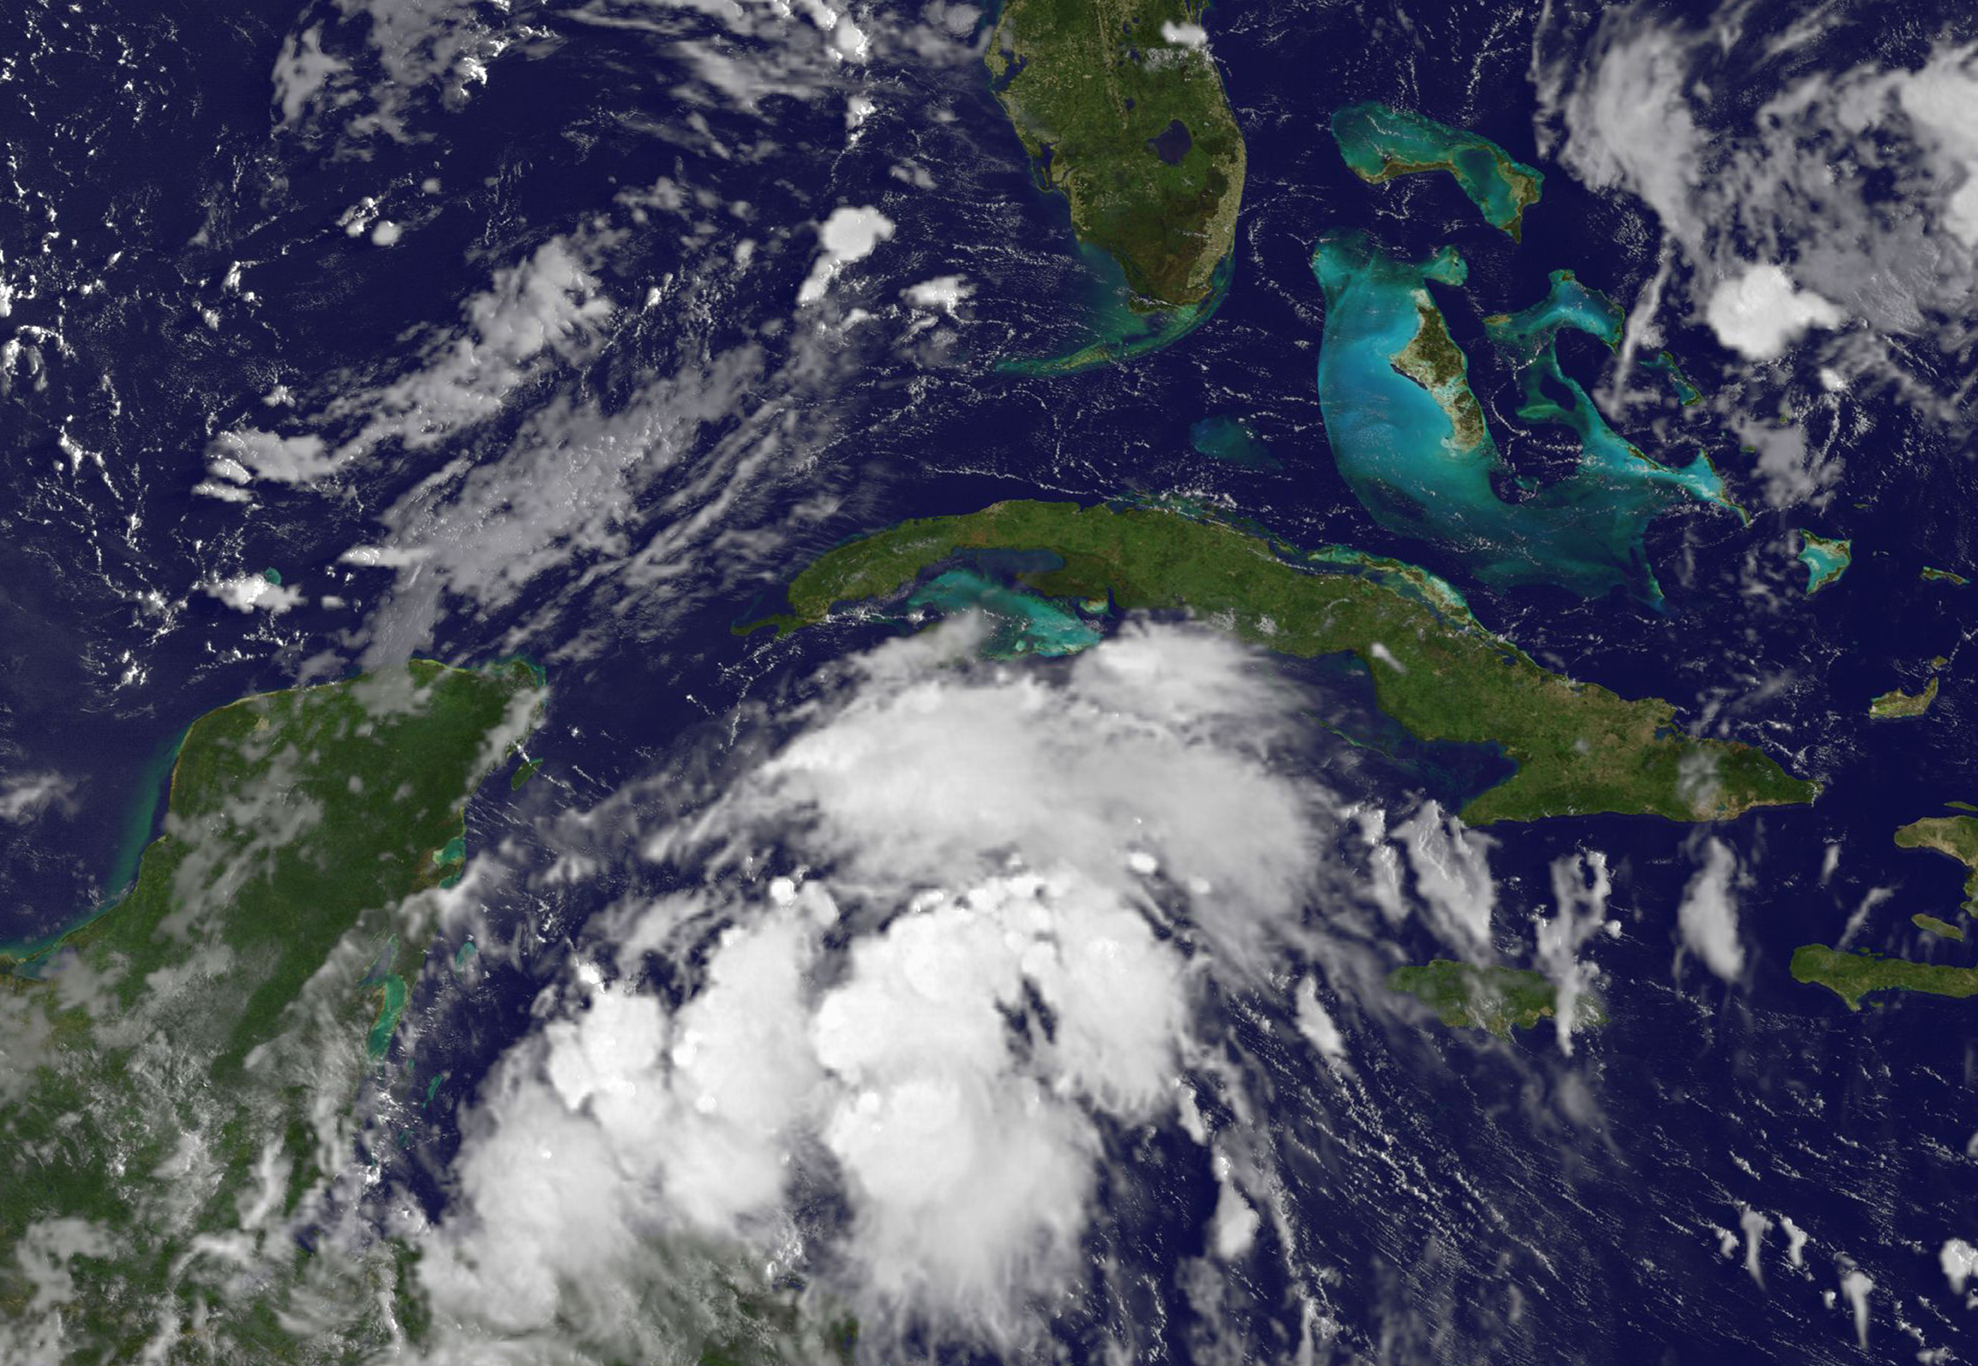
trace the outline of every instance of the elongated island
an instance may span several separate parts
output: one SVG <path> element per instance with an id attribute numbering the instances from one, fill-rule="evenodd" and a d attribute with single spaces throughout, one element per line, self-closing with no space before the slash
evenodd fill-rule
<path id="1" fill-rule="evenodd" d="M 1083 506 L 1067 502 L 1016 501 L 957 516 L 913 520 L 831 549 L 796 575 L 787 588 L 788 610 L 736 627 L 743 633 L 768 625 L 785 632 L 819 623 L 840 603 L 862 603 L 903 594 L 930 572 L 997 552 L 1034 552 L 1048 566 L 1016 575 L 1027 592 L 1070 603 L 1109 603 L 1116 609 L 1185 609 L 1257 645 L 1293 657 L 1354 654 L 1370 669 L 1379 707 L 1419 738 L 1496 745 L 1517 764 L 1515 773 L 1471 799 L 1460 813 L 1472 825 L 1601 812 L 1655 815 L 1677 821 L 1726 820 L 1754 807 L 1808 803 L 1818 792 L 1754 747 L 1682 734 L 1666 700 L 1630 698 L 1547 671 L 1510 643 L 1482 628 L 1453 588 L 1417 567 L 1340 548 L 1303 553 L 1243 530 L 1167 508 Z"/>
<path id="2" fill-rule="evenodd" d="M 1481 1029 L 1507 1039 L 1514 1028 L 1534 1028 L 1540 1019 L 1556 1015 L 1558 994 L 1553 981 L 1532 970 L 1438 959 L 1393 970 L 1385 980 L 1390 990 L 1418 998 L 1447 1027 Z M 1600 999 L 1590 995 L 1579 998 L 1575 1005 L 1575 1027 L 1599 1026 L 1607 1021 Z"/>
<path id="3" fill-rule="evenodd" d="M 1869 714 L 1874 719 L 1896 719 L 1911 718 L 1925 714 L 1938 696 L 1940 679 L 1933 675 L 1917 693 L 1909 693 L 1897 688 L 1876 696 L 1870 701 Z"/>
<path id="4" fill-rule="evenodd" d="M 1962 998 L 1978 995 L 1978 968 L 1926 963 L 1886 957 L 1870 952 L 1846 952 L 1822 945 L 1806 945 L 1794 951 L 1789 970 L 1796 981 L 1824 986 L 1842 998 L 1851 1011 L 1859 1011 L 1861 999 L 1873 993 L 1894 991 Z"/>
<path id="5" fill-rule="evenodd" d="M 1978 967 L 1931 963 L 1883 956 L 1872 952 L 1847 952 L 1826 945 L 1810 944 L 1797 949 L 1790 963 L 1794 980 L 1822 985 L 1839 994 L 1852 1010 L 1859 1010 L 1862 997 L 1874 992 L 1901 991 L 1962 998 L 1978 995 Z M 1978 816 L 1956 815 L 1922 818 L 1899 827 L 1892 838 L 1899 848 L 1932 850 L 1956 860 L 1967 869 L 1962 910 L 1978 916 Z M 1934 935 L 1958 944 L 1965 940 L 1961 929 L 1935 916 L 1917 912 L 1911 922 Z"/>
<path id="6" fill-rule="evenodd" d="M 1419 173 L 1448 172 L 1490 223 L 1517 240 L 1521 238 L 1523 213 L 1542 198 L 1543 173 L 1512 158 L 1500 145 L 1476 133 L 1446 125 L 1422 115 L 1372 101 L 1341 107 L 1332 116 L 1331 129 L 1344 161 L 1364 182 L 1376 184 Z"/>

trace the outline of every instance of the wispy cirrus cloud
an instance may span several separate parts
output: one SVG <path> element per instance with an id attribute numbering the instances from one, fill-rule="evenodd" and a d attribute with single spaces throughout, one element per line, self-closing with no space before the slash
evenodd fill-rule
<path id="1" fill-rule="evenodd" d="M 1751 7 L 1729 7 L 1705 24 L 1668 20 L 1643 5 L 1604 9 L 1584 26 L 1564 20 L 1540 27 L 1532 70 L 1540 94 L 1539 139 L 1588 185 L 1638 195 L 1691 269 L 1685 285 L 1692 316 L 1747 359 L 1764 362 L 1813 348 L 1838 384 L 1858 380 L 1891 385 L 1947 422 L 1965 410 L 1969 385 L 1945 391 L 1900 354 L 1902 342 L 1921 339 L 1951 357 L 1971 342 L 1970 304 L 1978 295 L 1978 93 L 1978 47 L 1939 39 L 1917 63 L 1905 65 L 1870 56 L 1853 40 L 1856 7 L 1838 6 L 1773 29 Z"/>

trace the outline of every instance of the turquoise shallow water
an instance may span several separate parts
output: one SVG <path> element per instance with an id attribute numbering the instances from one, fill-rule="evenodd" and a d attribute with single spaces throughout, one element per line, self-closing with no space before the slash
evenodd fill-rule
<path id="1" fill-rule="evenodd" d="M 1653 357 L 1640 361 L 1642 368 L 1663 375 L 1670 385 L 1678 400 L 1683 406 L 1689 406 L 1701 401 L 1703 394 L 1687 376 L 1671 353 L 1665 350 Z"/>
<path id="2" fill-rule="evenodd" d="M 1559 271 L 1545 299 L 1523 311 L 1487 320 L 1487 332 L 1521 371 L 1521 422 L 1566 426 L 1580 442 L 1580 462 L 1572 475 L 1542 487 L 1512 474 L 1480 416 L 1473 440 L 1462 441 L 1450 413 L 1477 410 L 1464 370 L 1443 379 L 1439 396 L 1393 366 L 1431 313 L 1440 316 L 1427 284 L 1462 285 L 1468 274 L 1462 259 L 1446 246 L 1425 262 L 1402 261 L 1383 254 L 1363 232 L 1329 233 L 1315 245 L 1311 264 L 1327 300 L 1317 384 L 1326 428 L 1341 474 L 1376 521 L 1391 531 L 1441 542 L 1464 559 L 1470 572 L 1496 588 L 1548 581 L 1590 598 L 1619 588 L 1651 606 L 1662 601 L 1643 540 L 1653 518 L 1685 501 L 1712 504 L 1737 512 L 1715 471 L 1701 454 L 1680 469 L 1652 461 L 1608 426 L 1583 388 L 1563 373 L 1554 346 L 1560 330 L 1577 328 L 1612 345 L 1619 335 L 1621 312 L 1608 300 Z M 1527 496 L 1508 503 L 1493 489 L 1493 477 L 1514 483 Z"/>
<path id="3" fill-rule="evenodd" d="M 1007 658 L 1026 655 L 1055 656 L 1074 654 L 1101 641 L 1102 632 L 1055 602 L 1011 589 L 969 569 L 954 569 L 918 588 L 908 599 L 908 606 L 951 615 L 973 610 L 982 612 L 992 624 L 992 635 L 981 653 L 990 658 Z"/>
<path id="4" fill-rule="evenodd" d="M 382 988 L 379 1009 L 373 1025 L 367 1035 L 367 1054 L 374 1062 L 384 1056 L 408 998 L 409 988 L 404 978 L 392 971 L 398 951 L 398 938 L 394 936 L 388 940 L 371 969 L 359 983 L 360 988 Z"/>
<path id="5" fill-rule="evenodd" d="M 1133 308 L 1133 296 L 1120 265 L 1104 252 L 1080 242 L 1076 250 L 1087 267 L 1091 284 L 1084 300 L 1085 330 L 1090 340 L 1068 352 L 1048 357 L 1004 357 L 994 367 L 1002 373 L 1055 376 L 1074 374 L 1130 360 L 1161 349 L 1185 337 L 1213 317 L 1226 296 L 1233 273 L 1233 257 L 1225 257 L 1213 272 L 1211 293 L 1198 303 L 1170 311 L 1143 312 Z"/>
<path id="6" fill-rule="evenodd" d="M 1808 594 L 1817 592 L 1838 579 L 1851 563 L 1851 540 L 1833 540 L 1817 537 L 1802 531 L 1803 546 L 1796 557 L 1808 570 Z"/>
<path id="7" fill-rule="evenodd" d="M 1190 444 L 1197 453 L 1217 460 L 1249 468 L 1272 470 L 1282 468 L 1267 446 L 1245 420 L 1227 415 L 1214 415 L 1192 424 L 1190 428 Z"/>
<path id="8" fill-rule="evenodd" d="M 1539 200 L 1544 176 L 1537 168 L 1515 161 L 1502 147 L 1481 135 L 1383 104 L 1369 102 L 1339 108 L 1332 117 L 1331 128 L 1343 159 L 1359 176 L 1370 181 L 1403 171 L 1398 168 L 1446 169 L 1491 224 L 1517 237 L 1523 209 Z M 1519 191 L 1529 186 L 1530 201 L 1522 199 Z"/>
<path id="9" fill-rule="evenodd" d="M 135 796 L 128 802 L 105 885 L 113 890 L 84 916 L 32 937 L 0 942 L 0 954 L 17 960 L 18 971 L 31 976 L 46 966 L 45 957 L 68 935 L 119 904 L 135 884 L 143 853 L 160 827 L 160 811 L 168 804 L 170 781 L 180 752 L 191 727 L 188 723 L 152 752 L 131 788 Z"/>

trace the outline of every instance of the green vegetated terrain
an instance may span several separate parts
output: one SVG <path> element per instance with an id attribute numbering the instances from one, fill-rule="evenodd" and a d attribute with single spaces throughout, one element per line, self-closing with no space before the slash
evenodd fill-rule
<path id="1" fill-rule="evenodd" d="M 1869 710 L 1871 717 L 1877 719 L 1895 719 L 1917 717 L 1927 712 L 1938 694 L 1940 680 L 1933 676 L 1918 693 L 1906 693 L 1898 688 L 1872 698 Z"/>
<path id="2" fill-rule="evenodd" d="M 1978 916 L 1978 816 L 1960 815 L 1956 816 L 1924 818 L 1898 828 L 1894 833 L 1894 842 L 1900 848 L 1934 850 L 1957 860 L 1970 870 L 1963 887 L 1965 899 L 1963 910 Z"/>
<path id="3" fill-rule="evenodd" d="M 219 1341 L 284 1360 L 296 1339 L 282 1322 L 305 1308 L 245 1268 L 306 1262 L 285 1223 L 317 1189 L 328 1156 L 354 1141 L 349 1112 L 362 1076 L 385 1051 L 420 957 L 397 947 L 397 907 L 453 870 L 435 855 L 465 843 L 464 805 L 482 778 L 524 737 L 540 706 L 541 674 L 522 662 L 473 671 L 418 661 L 345 681 L 251 697 L 202 716 L 187 730 L 173 774 L 163 833 L 144 850 L 135 882 L 122 899 L 61 939 L 0 961 L 0 1037 L 10 1070 L 0 1081 L 0 1321 L 22 1320 L 38 1294 L 28 1263 L 66 1248 L 75 1297 L 63 1313 L 67 1360 L 135 1361 L 162 1334 L 161 1360 L 204 1360 Z M 387 1297 L 363 1291 L 347 1301 L 372 1314 Z"/>
<path id="4" fill-rule="evenodd" d="M 885 598 L 912 586 L 925 571 L 977 551 L 1045 551 L 1056 566 L 1018 576 L 1031 591 L 1076 602 L 1109 600 L 1119 610 L 1185 608 L 1255 644 L 1295 657 L 1351 652 L 1369 668 L 1379 707 L 1420 738 L 1498 745 L 1518 765 L 1513 775 L 1470 800 L 1461 814 L 1472 825 L 1594 812 L 1659 815 L 1677 821 L 1726 819 L 1753 807 L 1808 802 L 1817 792 L 1754 747 L 1682 735 L 1669 702 L 1630 698 L 1550 672 L 1476 622 L 1454 590 L 1417 567 L 1338 549 L 1308 554 L 1297 564 L 1263 537 L 1170 510 L 1019 500 L 959 516 L 914 520 L 834 548 L 800 572 L 787 588 L 789 611 L 736 629 L 791 629 L 822 621 L 835 605 Z"/>
<path id="5" fill-rule="evenodd" d="M 1245 146 L 1201 28 L 1204 6 L 1196 0 L 1005 0 L 986 58 L 994 92 L 1046 185 L 1067 195 L 1077 237 L 1118 261 L 1138 308 L 1169 311 L 1200 303 L 1214 292 L 1217 267 L 1231 254 L 1246 168 Z"/>
<path id="6" fill-rule="evenodd" d="M 1927 566 L 1920 571 L 1920 578 L 1924 581 L 1937 581 L 1950 583 L 1954 586 L 1964 586 L 1969 583 L 1969 579 L 1955 572 Z"/>
<path id="7" fill-rule="evenodd" d="M 1468 382 L 1468 358 L 1452 339 L 1443 315 L 1425 296 L 1417 308 L 1418 328 L 1405 348 L 1391 358 L 1392 369 L 1413 380 L 1431 395 L 1448 417 L 1454 441 L 1464 449 L 1473 448 L 1486 439 L 1487 428 L 1482 408 Z"/>
<path id="8" fill-rule="evenodd" d="M 1795 980 L 1825 986 L 1841 996 L 1851 1010 L 1859 1010 L 1861 998 L 1873 992 L 1897 990 L 1953 997 L 1978 996 L 1978 968 L 1924 963 L 1884 957 L 1870 952 L 1852 953 L 1817 944 L 1796 949 L 1789 968 Z"/>
<path id="9" fill-rule="evenodd" d="M 1342 107 L 1332 116 L 1331 129 L 1348 167 L 1367 183 L 1380 183 L 1416 173 L 1448 172 L 1490 223 L 1517 240 L 1521 237 L 1522 214 L 1541 199 L 1543 176 L 1538 169 L 1514 160 L 1502 147 L 1483 136 L 1383 104 L 1369 102 Z"/>
<path id="10" fill-rule="evenodd" d="M 1872 992 L 1898 990 L 1954 997 L 1978 996 L 1978 967 L 1935 964 L 1886 957 L 1873 953 L 1852 953 L 1817 944 L 1800 947 L 1790 963 L 1794 979 L 1826 986 L 1842 996 L 1851 1009 L 1859 1009 L 1860 998 Z M 1934 850 L 1960 861 L 1969 871 L 1963 887 L 1965 913 L 1978 914 L 1978 815 L 1923 818 L 1896 829 L 1893 840 L 1900 848 Z M 1911 923 L 1930 933 L 1957 943 L 1966 937 L 1959 927 L 1932 915 L 1916 913 Z"/>
<path id="11" fill-rule="evenodd" d="M 1439 958 L 1428 963 L 1397 968 L 1385 979 L 1389 989 L 1418 998 L 1447 1027 L 1481 1029 L 1508 1038 L 1513 1028 L 1533 1028 L 1540 1019 L 1556 1014 L 1557 988 L 1548 978 L 1534 971 L 1500 966 L 1482 966 Z M 1575 1004 L 1576 1027 L 1605 1024 L 1605 1014 L 1598 999 L 1582 995 Z"/>
<path id="12" fill-rule="evenodd" d="M 1911 916 L 1912 923 L 1920 929 L 1937 936 L 1961 943 L 1965 939 L 1964 931 L 1959 927 L 1932 915 L 1919 912 Z"/>

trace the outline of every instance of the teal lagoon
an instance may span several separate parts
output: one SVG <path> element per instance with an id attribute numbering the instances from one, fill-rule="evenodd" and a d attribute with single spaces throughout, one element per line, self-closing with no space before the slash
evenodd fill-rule
<path id="1" fill-rule="evenodd" d="M 1332 115 L 1331 130 L 1346 165 L 1368 183 L 1379 183 L 1405 175 L 1446 170 L 1491 224 L 1518 240 L 1524 210 L 1540 201 L 1544 176 L 1538 169 L 1513 159 L 1506 150 L 1486 137 L 1404 110 L 1373 102 L 1343 106 Z"/>
<path id="2" fill-rule="evenodd" d="M 970 569 L 954 569 L 942 574 L 915 590 L 906 601 L 910 609 L 935 612 L 947 616 L 980 611 L 991 625 L 991 635 L 982 652 L 988 658 L 1011 658 L 1021 656 L 1061 656 L 1074 654 L 1100 642 L 1103 632 L 1060 604 L 1003 585 Z"/>
<path id="3" fill-rule="evenodd" d="M 1824 538 L 1809 532 L 1801 531 L 1803 545 L 1796 558 L 1808 569 L 1807 593 L 1816 593 L 1838 580 L 1851 564 L 1851 540 Z"/>
<path id="4" fill-rule="evenodd" d="M 366 1053 L 373 1062 L 383 1058 L 409 995 L 408 985 L 403 977 L 392 971 L 398 951 L 398 940 L 394 935 L 387 942 L 371 969 L 359 983 L 360 988 L 376 988 L 380 994 L 379 1009 L 366 1039 Z"/>

